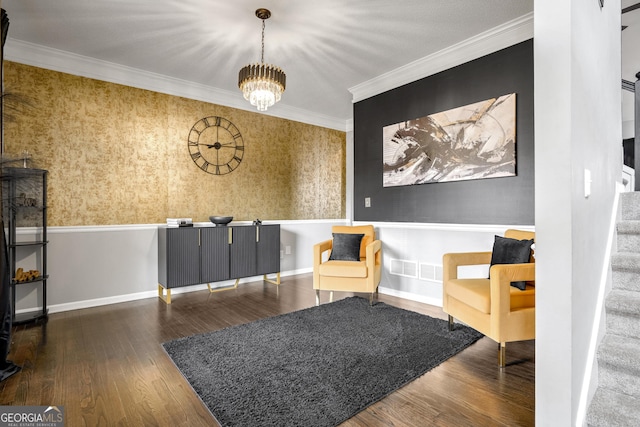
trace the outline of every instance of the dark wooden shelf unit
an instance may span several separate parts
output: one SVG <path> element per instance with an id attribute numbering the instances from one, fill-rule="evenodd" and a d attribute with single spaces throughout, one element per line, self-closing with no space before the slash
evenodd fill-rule
<path id="1" fill-rule="evenodd" d="M 47 272 L 47 170 L 30 168 L 3 167 L 0 171 L 0 179 L 2 183 L 2 199 L 3 217 L 6 229 L 9 264 L 11 275 L 11 291 L 13 318 L 14 324 L 46 320 L 48 315 L 47 300 L 47 280 L 49 276 Z M 16 286 L 38 283 L 41 289 L 42 307 L 31 311 L 16 314 Z M 17 267 L 18 255 L 29 255 L 28 251 L 37 252 L 35 257 L 37 264 L 36 269 L 40 272 L 39 276 L 33 279 L 18 282 L 15 278 Z M 36 229 L 38 240 L 18 241 L 16 230 L 21 227 L 32 227 Z"/>

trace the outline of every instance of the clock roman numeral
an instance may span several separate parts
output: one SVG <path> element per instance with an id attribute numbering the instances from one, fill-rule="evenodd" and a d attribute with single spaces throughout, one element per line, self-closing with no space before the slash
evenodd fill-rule
<path id="1" fill-rule="evenodd" d="M 192 128 L 188 136 L 188 142 L 189 146 L 193 146 L 197 145 L 200 137 L 201 132 L 194 128 Z"/>
<path id="2" fill-rule="evenodd" d="M 195 161 L 202 157 L 200 152 L 193 152 L 195 153 L 191 153 L 191 157 L 193 161 Z"/>

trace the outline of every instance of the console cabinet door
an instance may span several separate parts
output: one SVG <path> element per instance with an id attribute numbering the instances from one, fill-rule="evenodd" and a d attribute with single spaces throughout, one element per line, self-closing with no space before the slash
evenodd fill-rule
<path id="1" fill-rule="evenodd" d="M 280 224 L 276 225 L 268 225 L 258 226 L 257 259 L 257 274 L 266 274 L 280 272 Z"/>
<path id="2" fill-rule="evenodd" d="M 200 260 L 199 229 L 195 228 L 161 228 L 159 232 L 159 280 L 161 284 L 167 288 L 171 288 L 196 284 L 200 283 Z"/>
<path id="3" fill-rule="evenodd" d="M 230 247 L 230 274 L 231 278 L 241 278 L 256 275 L 256 226 L 240 226 L 238 227 L 230 227 L 232 231 L 232 235 Z"/>
<path id="4" fill-rule="evenodd" d="M 201 230 L 201 282 L 206 283 L 227 280 L 231 278 L 230 273 L 230 260 L 229 227 L 203 227 Z"/>

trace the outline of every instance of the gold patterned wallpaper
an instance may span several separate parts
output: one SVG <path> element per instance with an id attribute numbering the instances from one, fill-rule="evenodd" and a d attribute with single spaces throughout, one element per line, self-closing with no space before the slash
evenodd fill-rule
<path id="1" fill-rule="evenodd" d="M 33 156 L 33 166 L 49 170 L 48 197 L 48 224 L 56 226 L 164 223 L 167 217 L 191 217 L 195 222 L 208 221 L 209 215 L 233 215 L 235 220 L 252 220 L 257 218 L 269 220 L 338 219 L 345 217 L 345 132 L 338 131 L 250 112 L 5 61 L 4 70 L 5 92 L 26 96 L 31 104 L 14 122 L 5 123 L 4 138 L 6 154 L 19 154 L 26 150 Z M 231 173 L 218 176 L 204 172 L 192 161 L 187 146 L 189 130 L 200 119 L 209 116 L 221 116 L 233 122 L 243 135 L 245 153 L 241 164 Z"/>

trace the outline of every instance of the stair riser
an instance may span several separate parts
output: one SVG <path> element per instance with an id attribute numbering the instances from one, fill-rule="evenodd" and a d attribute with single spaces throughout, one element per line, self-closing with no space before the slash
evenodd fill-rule
<path id="1" fill-rule="evenodd" d="M 640 234 L 626 234 L 618 233 L 617 241 L 618 245 L 618 252 L 625 252 L 640 253 Z"/>
<path id="2" fill-rule="evenodd" d="M 625 372 L 630 375 L 640 376 L 640 370 L 637 362 L 639 349 L 634 346 L 630 348 L 618 347 L 603 344 L 598 352 L 598 356 L 599 366 L 608 367 L 615 370 Z M 638 341 L 630 337 L 625 337 L 629 342 Z"/>
<path id="3" fill-rule="evenodd" d="M 632 396 L 640 398 L 640 377 L 627 373 L 628 372 L 618 370 L 611 366 L 599 364 L 599 386 L 620 392 Z"/>
<path id="4" fill-rule="evenodd" d="M 614 269 L 612 273 L 612 287 L 615 289 L 623 289 L 633 291 L 640 292 L 640 277 L 637 272 L 625 271 L 620 271 Z"/>
<path id="5" fill-rule="evenodd" d="M 612 333 L 616 335 L 636 338 L 640 339 L 640 319 L 636 316 L 629 316 L 618 313 L 613 313 L 607 309 L 606 316 L 607 333 Z"/>

